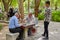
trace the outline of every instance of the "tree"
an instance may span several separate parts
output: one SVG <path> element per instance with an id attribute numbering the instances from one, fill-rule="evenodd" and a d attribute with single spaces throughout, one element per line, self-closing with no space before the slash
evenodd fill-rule
<path id="1" fill-rule="evenodd" d="M 28 14 L 30 10 L 29 6 L 30 8 L 30 0 L 28 0 Z"/>
<path id="2" fill-rule="evenodd" d="M 59 2 L 60 4 L 60 0 L 55 0 L 54 2 L 55 10 L 59 9 L 58 8 L 58 6 L 60 6 Z"/>
<path id="3" fill-rule="evenodd" d="M 18 6 L 18 0 L 12 0 L 9 5 L 10 6 L 14 7 L 12 8 L 17 8 Z"/>
<path id="4" fill-rule="evenodd" d="M 21 18 L 23 21 L 24 15 L 24 10 L 23 1 L 25 0 L 18 0 L 19 10 L 20 15 L 21 13 Z"/>
<path id="5" fill-rule="evenodd" d="M 39 16 L 38 15 L 39 7 L 39 3 L 40 5 L 41 0 L 35 0 L 35 17 Z"/>
<path id="6" fill-rule="evenodd" d="M 2 0 L 4 7 L 5 11 L 8 12 L 9 4 L 11 4 L 12 0 Z"/>

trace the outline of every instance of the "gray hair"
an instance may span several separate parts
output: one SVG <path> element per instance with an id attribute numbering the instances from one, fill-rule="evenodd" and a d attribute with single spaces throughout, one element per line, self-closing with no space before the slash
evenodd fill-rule
<path id="1" fill-rule="evenodd" d="M 20 14 L 17 12 L 16 11 L 14 15 L 15 15 L 15 16 Z"/>
<path id="2" fill-rule="evenodd" d="M 15 15 L 18 15 L 18 13 L 15 13 Z"/>

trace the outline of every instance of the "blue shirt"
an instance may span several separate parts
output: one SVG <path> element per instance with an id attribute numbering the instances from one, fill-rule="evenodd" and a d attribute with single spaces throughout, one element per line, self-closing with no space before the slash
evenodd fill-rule
<path id="1" fill-rule="evenodd" d="M 18 22 L 18 18 L 15 16 L 14 16 L 10 18 L 9 23 L 9 28 L 13 28 L 20 27 L 19 23 Z"/>

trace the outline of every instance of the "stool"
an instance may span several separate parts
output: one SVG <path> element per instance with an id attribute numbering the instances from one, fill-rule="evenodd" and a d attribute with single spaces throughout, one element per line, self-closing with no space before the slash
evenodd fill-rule
<path id="1" fill-rule="evenodd" d="M 18 38 L 19 33 L 7 33 L 6 36 L 6 40 L 16 40 L 17 36 Z"/>

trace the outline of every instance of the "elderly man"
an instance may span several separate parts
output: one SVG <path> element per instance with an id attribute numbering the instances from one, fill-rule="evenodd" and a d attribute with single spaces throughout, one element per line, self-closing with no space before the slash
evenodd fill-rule
<path id="1" fill-rule="evenodd" d="M 33 23 L 31 24 L 35 24 L 36 20 L 35 22 L 35 18 L 33 14 L 31 13 L 30 12 L 26 18 L 27 23 L 29 24 Z M 32 34 L 31 30 L 32 31 L 33 26 L 29 26 L 28 32 L 28 36 L 31 36 Z"/>
<path id="2" fill-rule="evenodd" d="M 11 17 L 9 23 L 9 31 L 12 33 L 17 33 L 18 31 L 19 35 L 16 40 L 23 40 L 23 33 L 24 29 L 23 31 L 23 26 L 18 23 L 18 21 L 19 15 L 17 11 L 14 15 L 14 16 Z"/>

